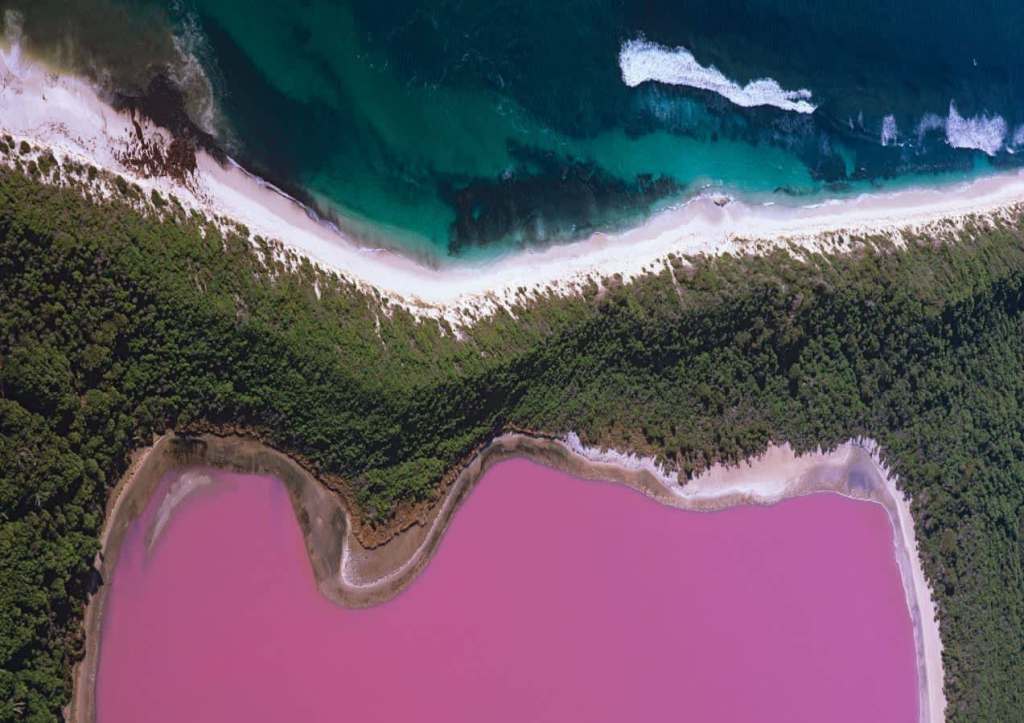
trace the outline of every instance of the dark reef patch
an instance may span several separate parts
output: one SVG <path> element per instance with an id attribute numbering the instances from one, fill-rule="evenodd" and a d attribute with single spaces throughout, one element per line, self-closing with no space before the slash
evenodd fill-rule
<path id="1" fill-rule="evenodd" d="M 457 255 L 470 248 L 512 241 L 521 246 L 531 246 L 580 237 L 590 231 L 613 225 L 624 209 L 646 212 L 658 201 L 681 194 L 684 188 L 671 177 L 641 174 L 631 182 L 620 179 L 593 162 L 560 156 L 547 151 L 510 143 L 510 154 L 519 162 L 517 168 L 495 179 L 473 179 L 460 186 L 450 182 L 442 184 L 442 197 L 455 211 L 448 248 L 450 254 Z"/>
<path id="2" fill-rule="evenodd" d="M 144 91 L 140 93 L 132 93 L 125 91 L 116 91 L 113 95 L 112 106 L 119 111 L 142 115 L 157 125 L 168 130 L 180 145 L 176 153 L 179 163 L 185 163 L 184 154 L 190 146 L 193 150 L 193 165 L 195 149 L 203 149 L 221 163 L 227 162 L 227 156 L 214 136 L 201 128 L 194 122 L 187 112 L 185 95 L 180 87 L 162 70 L 153 75 Z"/>

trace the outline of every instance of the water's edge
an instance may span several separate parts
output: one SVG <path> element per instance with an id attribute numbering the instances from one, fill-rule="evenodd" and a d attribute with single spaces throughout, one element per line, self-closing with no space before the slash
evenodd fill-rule
<path id="1" fill-rule="evenodd" d="M 6 47 L 0 38 L 0 128 L 17 146 L 24 142 L 31 148 L 0 154 L 0 167 L 16 169 L 50 154 L 56 162 L 98 167 L 102 172 L 94 181 L 63 175 L 41 177 L 41 181 L 90 193 L 100 199 L 129 199 L 117 191 L 119 179 L 141 189 L 137 211 L 160 214 L 147 200 L 155 193 L 178 202 L 185 214 L 197 213 L 220 228 L 281 244 L 274 258 L 291 263 L 301 257 L 420 318 L 443 319 L 456 328 L 551 293 L 575 297 L 608 281 L 627 282 L 702 255 L 757 254 L 784 251 L 800 259 L 814 253 L 846 253 L 858 250 L 877 236 L 901 245 L 922 234 L 953 244 L 956 230 L 995 224 L 1024 214 L 1024 171 L 1010 171 L 948 186 L 925 186 L 799 205 L 767 204 L 719 194 L 699 195 L 678 206 L 669 207 L 620 232 L 595 232 L 581 240 L 513 252 L 489 262 L 435 265 L 425 259 L 345 235 L 293 197 L 236 165 L 196 148 L 184 168 L 151 160 L 166 157 L 179 137 L 141 115 L 113 108 L 89 82 L 25 62 L 17 45 Z"/>
<path id="2" fill-rule="evenodd" d="M 172 469 L 200 466 L 276 477 L 285 485 L 301 530 L 318 590 L 331 601 L 347 607 L 366 607 L 385 602 L 402 592 L 431 560 L 458 507 L 492 465 L 514 457 L 523 457 L 576 477 L 623 484 L 663 504 L 687 510 L 718 510 L 741 504 L 770 504 L 792 497 L 826 491 L 883 505 L 892 526 L 895 552 L 913 628 L 918 666 L 919 720 L 925 723 L 944 720 L 944 707 L 941 644 L 933 602 L 918 558 L 909 501 L 898 491 L 880 461 L 875 445 L 869 441 L 851 441 L 833 452 L 796 458 L 785 449 L 790 459 L 786 479 L 778 480 L 778 469 L 767 473 L 764 489 L 715 481 L 716 489 L 702 488 L 698 480 L 681 488 L 630 456 L 609 462 L 609 455 L 557 439 L 515 434 L 499 436 L 469 460 L 422 524 L 414 525 L 372 550 L 361 546 L 342 500 L 291 458 L 255 440 L 236 436 L 183 437 L 168 433 L 137 453 L 131 466 L 110 494 L 96 567 L 103 581 L 111 580 L 127 532 L 146 507 L 162 479 Z M 74 671 L 74 692 L 67 719 L 79 723 L 93 723 L 96 719 L 95 696 L 103 616 L 109 585 L 103 583 L 89 601 L 84 618 L 85 655 Z M 753 474 L 767 456 L 743 464 Z"/>

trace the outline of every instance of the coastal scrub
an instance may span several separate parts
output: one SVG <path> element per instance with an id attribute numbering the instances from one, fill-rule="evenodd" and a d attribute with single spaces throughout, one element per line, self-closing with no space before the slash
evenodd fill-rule
<path id="1" fill-rule="evenodd" d="M 795 256 L 781 249 L 761 256 L 676 257 L 627 283 L 601 278 L 575 296 L 533 294 L 455 333 L 445 321 L 424 319 L 239 227 L 213 221 L 130 187 L 101 195 L 86 175 L 55 161 L 64 185 L 47 184 L 16 170 L 0 172 L 0 574 L 0 719 L 46 720 L 58 717 L 71 696 L 71 665 L 82 655 L 82 605 L 101 582 L 92 567 L 108 491 L 126 469 L 131 451 L 165 431 L 239 433 L 286 452 L 346 501 L 365 545 L 379 544 L 425 516 L 474 453 L 506 430 L 562 437 L 574 431 L 584 444 L 650 455 L 682 480 L 718 462 L 736 462 L 785 441 L 802 452 L 870 435 L 911 498 L 924 569 L 936 595 L 943 641 L 949 719 L 1013 719 L 1024 700 L 1024 485 L 1024 245 L 1020 213 L 968 222 L 962 230 L 910 239 L 899 248 L 887 237 L 856 239 L 853 252 Z"/>

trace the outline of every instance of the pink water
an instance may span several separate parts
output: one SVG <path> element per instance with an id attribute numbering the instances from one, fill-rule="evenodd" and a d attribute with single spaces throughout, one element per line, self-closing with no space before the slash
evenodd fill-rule
<path id="1" fill-rule="evenodd" d="M 900 721 L 916 721 L 916 674 L 912 630 L 893 554 L 891 530 L 882 507 L 823 494 L 770 506 L 703 514 L 668 509 L 619 486 L 584 482 L 524 461 L 510 461 L 491 470 L 458 513 L 435 558 L 418 581 L 391 603 L 364 611 L 339 608 L 319 597 L 285 490 L 275 479 L 217 473 L 222 481 L 185 501 L 148 558 L 137 529 L 127 541 L 111 588 L 102 641 L 98 688 L 99 721 L 424 721 L 466 722 L 599 721 Z"/>

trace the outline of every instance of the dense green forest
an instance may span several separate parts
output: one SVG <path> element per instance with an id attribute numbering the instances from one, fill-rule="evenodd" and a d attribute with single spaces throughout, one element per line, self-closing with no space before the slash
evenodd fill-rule
<path id="1" fill-rule="evenodd" d="M 442 480 L 488 439 L 509 428 L 559 435 L 576 430 L 584 442 L 651 454 L 687 475 L 719 460 L 734 461 L 786 440 L 802 451 L 862 435 L 876 438 L 913 501 L 925 569 L 935 588 L 940 613 L 950 721 L 1020 720 L 1024 698 L 1024 219 L 974 224 L 941 238 L 918 238 L 899 249 L 888 239 L 861 239 L 853 252 L 799 258 L 780 251 L 759 257 L 675 258 L 658 271 L 627 284 L 610 278 L 575 297 L 522 296 L 521 304 L 455 333 L 445 322 L 423 321 L 239 228 L 225 231 L 169 200 L 121 181 L 112 200 L 89 193 L 96 171 L 51 159 L 0 175 L 0 719 L 58 719 L 71 693 L 70 668 L 82 653 L 82 610 L 95 579 L 92 566 L 107 493 L 126 467 L 130 452 L 169 428 L 185 432 L 238 428 L 292 454 L 339 487 L 372 529 L 386 533 L 409 507 L 437 496 Z"/>

